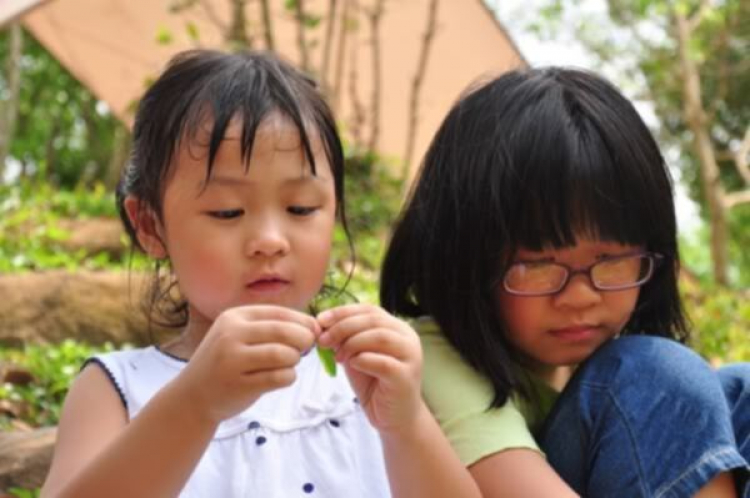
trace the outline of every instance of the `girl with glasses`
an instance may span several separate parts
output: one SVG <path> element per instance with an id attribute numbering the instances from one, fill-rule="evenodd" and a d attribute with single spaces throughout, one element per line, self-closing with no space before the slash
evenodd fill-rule
<path id="1" fill-rule="evenodd" d="M 734 365 L 716 370 L 685 346 L 689 329 L 678 292 L 679 258 L 671 179 L 657 144 L 631 103 L 603 78 L 577 70 L 550 68 L 512 71 L 468 92 L 453 107 L 432 142 L 411 195 L 392 236 L 382 272 L 381 304 L 389 311 L 413 319 L 423 342 L 425 361 L 423 391 L 429 406 L 486 497 L 549 496 L 637 497 L 750 496 L 750 364 Z"/>

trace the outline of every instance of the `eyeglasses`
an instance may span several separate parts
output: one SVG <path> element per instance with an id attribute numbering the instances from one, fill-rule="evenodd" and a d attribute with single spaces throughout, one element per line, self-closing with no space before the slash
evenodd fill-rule
<path id="1" fill-rule="evenodd" d="M 508 293 L 521 296 L 543 296 L 556 294 L 563 291 L 573 276 L 577 274 L 586 274 L 592 286 L 599 291 L 615 291 L 637 287 L 646 283 L 653 275 L 655 268 L 665 259 L 662 254 L 641 252 L 602 258 L 585 268 L 575 269 L 562 263 L 547 261 L 523 261 L 514 263 L 505 271 L 502 281 L 503 287 Z"/>

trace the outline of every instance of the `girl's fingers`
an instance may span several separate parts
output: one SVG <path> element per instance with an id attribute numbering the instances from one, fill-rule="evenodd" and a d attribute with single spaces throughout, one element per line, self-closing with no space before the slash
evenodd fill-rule
<path id="1" fill-rule="evenodd" d="M 254 391 L 265 392 L 290 386 L 296 381 L 296 372 L 294 368 L 279 368 L 277 369 L 257 371 L 243 375 L 239 380 L 244 389 Z"/>
<path id="2" fill-rule="evenodd" d="M 346 313 L 345 316 L 338 316 L 332 324 L 325 328 L 319 337 L 318 342 L 325 347 L 336 347 L 345 342 L 351 337 L 364 331 L 379 328 L 391 330 L 393 334 L 402 335 L 409 335 L 410 329 L 405 323 L 379 309 L 366 308 L 362 309 L 360 313 Z M 338 308 L 330 311 L 339 311 L 342 309 Z"/>
<path id="3" fill-rule="evenodd" d="M 352 335 L 342 343 L 339 346 L 336 351 L 336 357 L 337 361 L 344 362 L 348 359 L 365 352 L 371 352 L 389 356 L 399 361 L 405 362 L 414 358 L 418 353 L 414 351 L 414 346 L 408 337 L 400 334 L 394 333 L 392 329 L 376 328 Z"/>
<path id="4" fill-rule="evenodd" d="M 324 329 L 334 326 L 337 322 L 350 317 L 358 315 L 367 315 L 374 314 L 391 316 L 386 313 L 382 308 L 376 306 L 359 303 L 357 304 L 353 304 L 345 305 L 330 309 L 318 314 L 317 320 Z"/>
<path id="5" fill-rule="evenodd" d="M 249 322 L 245 322 L 241 328 L 237 333 L 237 340 L 243 344 L 251 345 L 255 344 L 276 343 L 284 344 L 292 347 L 299 352 L 309 350 L 313 345 L 317 336 L 306 327 L 297 323 L 283 321 L 261 320 L 256 320 Z"/>
<path id="6" fill-rule="evenodd" d="M 347 366 L 352 369 L 369 376 L 376 378 L 386 386 L 402 383 L 404 364 L 400 361 L 388 355 L 371 352 L 363 352 L 353 357 L 347 362 Z"/>
<path id="7" fill-rule="evenodd" d="M 296 310 L 279 306 L 269 305 L 248 305 L 230 309 L 230 313 L 235 314 L 249 321 L 255 321 L 266 320 L 296 323 L 308 329 L 316 335 L 318 335 L 321 328 L 316 318 Z"/>
<path id="8" fill-rule="evenodd" d="M 235 360 L 239 362 L 238 368 L 243 372 L 243 375 L 255 373 L 261 371 L 288 368 L 293 368 L 299 363 L 301 356 L 300 351 L 293 347 L 277 343 L 267 343 L 244 346 L 237 352 L 237 356 Z"/>

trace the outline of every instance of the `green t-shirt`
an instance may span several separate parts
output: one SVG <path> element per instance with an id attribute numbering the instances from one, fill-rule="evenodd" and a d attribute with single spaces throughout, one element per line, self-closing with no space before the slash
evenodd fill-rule
<path id="1" fill-rule="evenodd" d="M 495 394 L 490 381 L 466 363 L 443 335 L 435 322 L 428 318 L 422 318 L 411 323 L 421 338 L 424 353 L 423 394 L 427 403 L 462 462 L 468 466 L 489 455 L 510 449 L 528 449 L 541 452 L 532 434 L 532 427 L 537 429 L 546 416 L 559 393 L 540 381 L 528 377 L 538 395 L 539 403 L 528 403 L 514 396 L 503 407 L 488 409 Z"/>

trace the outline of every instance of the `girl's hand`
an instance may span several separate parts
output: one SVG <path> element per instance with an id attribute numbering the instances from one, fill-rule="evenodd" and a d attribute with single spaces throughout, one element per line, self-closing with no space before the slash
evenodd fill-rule
<path id="1" fill-rule="evenodd" d="M 206 417 L 216 424 L 244 410 L 265 393 L 291 384 L 296 380 L 295 366 L 299 363 L 302 353 L 312 347 L 321 328 L 313 317 L 291 309 L 267 305 L 237 307 L 224 311 L 215 321 L 177 380 L 190 398 L 192 409 L 203 410 Z"/>
<path id="2" fill-rule="evenodd" d="M 323 328 L 323 332 L 318 339 L 320 346 L 333 348 L 336 352 L 336 360 L 344 365 L 351 383 L 371 423 L 382 433 L 408 431 L 417 422 L 422 404 L 421 395 L 421 381 L 422 353 L 419 339 L 416 333 L 409 325 L 376 306 L 360 304 L 352 304 L 331 309 L 318 315 L 318 321 Z"/>

